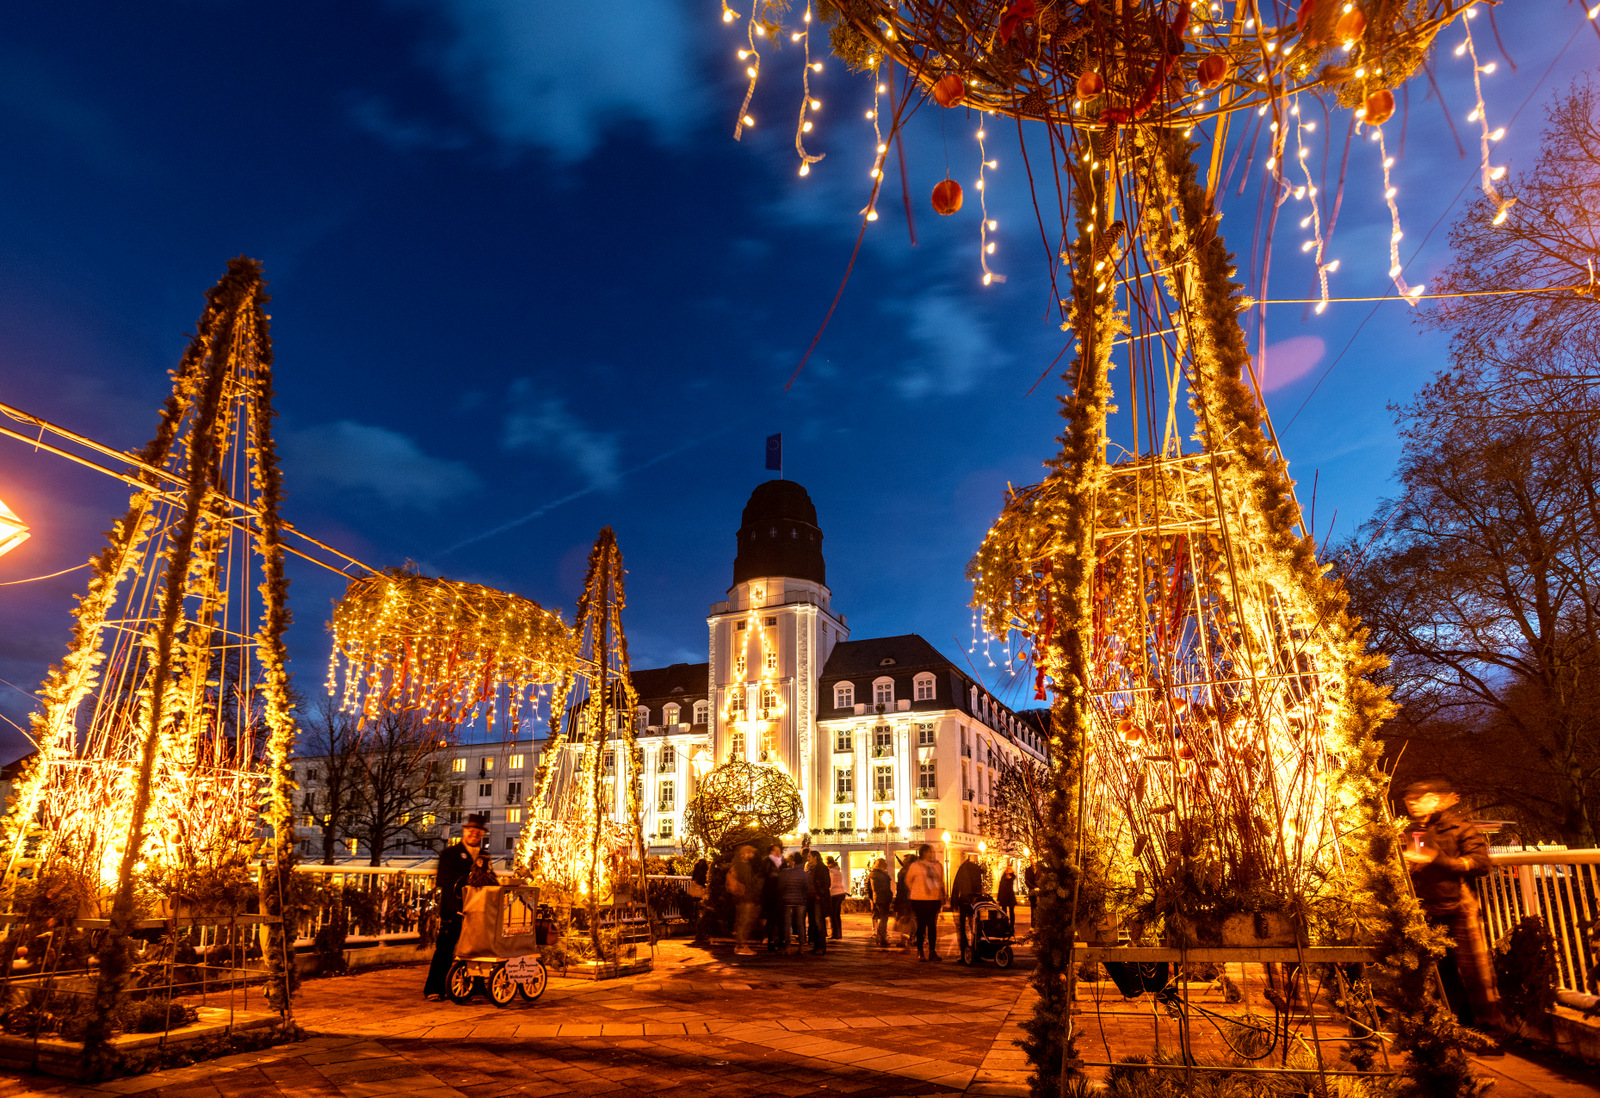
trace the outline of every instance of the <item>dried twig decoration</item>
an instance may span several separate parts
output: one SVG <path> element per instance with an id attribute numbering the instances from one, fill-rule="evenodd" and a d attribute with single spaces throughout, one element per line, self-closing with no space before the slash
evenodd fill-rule
<path id="1" fill-rule="evenodd" d="M 729 761 L 712 770 L 700 784 L 698 793 L 687 806 L 684 814 L 686 831 L 714 850 L 723 850 L 766 836 L 789 834 L 799 823 L 802 802 L 792 779 L 775 767 L 740 761 Z"/>

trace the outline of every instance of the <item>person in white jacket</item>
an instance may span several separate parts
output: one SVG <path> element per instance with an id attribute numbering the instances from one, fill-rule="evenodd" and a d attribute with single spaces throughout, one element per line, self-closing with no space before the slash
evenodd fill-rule
<path id="1" fill-rule="evenodd" d="M 829 856 L 826 861 L 830 876 L 830 899 L 829 916 L 831 940 L 842 940 L 842 907 L 847 894 L 847 887 L 843 870 L 839 865 L 835 857 Z"/>
<path id="2" fill-rule="evenodd" d="M 916 923 L 916 943 L 920 961 L 942 961 L 936 950 L 937 919 L 946 895 L 944 870 L 942 864 L 934 858 L 934 848 L 929 844 L 923 844 L 918 850 L 918 860 L 911 865 L 906 876 L 909 897 Z M 924 953 L 924 936 L 928 947 Z"/>

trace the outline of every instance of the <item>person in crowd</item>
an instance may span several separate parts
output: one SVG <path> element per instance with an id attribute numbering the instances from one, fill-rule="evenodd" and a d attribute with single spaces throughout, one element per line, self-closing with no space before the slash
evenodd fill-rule
<path id="1" fill-rule="evenodd" d="M 826 915 L 830 905 L 831 878 L 820 854 L 813 850 L 808 852 L 807 867 L 812 877 L 813 891 L 810 907 L 810 936 L 813 954 L 825 955 L 827 938 Z"/>
<path id="2" fill-rule="evenodd" d="M 462 929 L 462 889 L 474 867 L 492 874 L 492 866 L 483 846 L 487 822 L 486 815 L 471 812 L 462 826 L 461 840 L 445 849 L 439 856 L 435 884 L 439 892 L 440 923 L 435 951 L 425 983 L 424 998 L 443 999 L 448 993 L 448 977 Z"/>
<path id="3" fill-rule="evenodd" d="M 951 906 L 955 918 L 958 942 L 958 958 L 966 958 L 969 934 L 968 925 L 974 905 L 982 895 L 982 871 L 975 858 L 970 854 L 962 854 L 962 861 L 956 872 L 950 891 Z"/>
<path id="4" fill-rule="evenodd" d="M 896 916 L 895 931 L 899 935 L 901 949 L 909 949 L 911 938 L 914 932 L 914 921 L 907 882 L 907 875 L 910 868 L 917 860 L 915 853 L 907 853 L 901 858 L 896 879 L 895 912 Z"/>
<path id="5" fill-rule="evenodd" d="M 779 926 L 779 951 L 787 953 L 790 943 L 794 944 L 797 952 L 803 946 L 807 913 L 813 894 L 812 876 L 804 865 L 801 855 L 797 852 L 788 856 L 783 869 L 778 873 L 778 884 L 782 909 Z"/>
<path id="6" fill-rule="evenodd" d="M 1036 905 L 1037 907 L 1039 873 L 1035 863 L 1029 862 L 1024 871 L 1024 882 L 1030 914 L 1030 927 L 1036 923 Z"/>
<path id="7" fill-rule="evenodd" d="M 829 912 L 831 940 L 842 940 L 842 910 L 847 891 L 843 869 L 839 866 L 836 857 L 828 856 L 826 862 L 830 877 Z"/>
<path id="8" fill-rule="evenodd" d="M 875 942 L 880 949 L 888 949 L 888 926 L 893 908 L 895 888 L 887 870 L 887 859 L 878 858 L 868 878 L 868 895 L 871 907 Z"/>
<path id="9" fill-rule="evenodd" d="M 1003 871 L 997 887 L 996 901 L 1005 913 L 1012 927 L 1012 932 L 1015 933 L 1017 900 L 1016 895 L 1016 874 L 1014 866 L 1008 864 Z"/>
<path id="10" fill-rule="evenodd" d="M 767 854 L 755 866 L 761 887 L 760 901 L 762 906 L 763 933 L 769 953 L 779 950 L 778 938 L 783 906 L 779 894 L 778 875 L 784 865 L 783 845 L 774 841 L 768 848 Z"/>
<path id="11" fill-rule="evenodd" d="M 690 902 L 694 904 L 693 945 L 710 945 L 712 910 L 710 900 L 709 880 L 710 866 L 706 857 L 700 856 L 696 861 L 692 869 L 687 890 Z"/>
<path id="12" fill-rule="evenodd" d="M 916 922 L 916 943 L 920 961 L 942 961 L 936 949 L 937 921 L 946 896 L 943 864 L 934 858 L 934 848 L 929 844 L 923 844 L 919 849 L 917 858 L 908 869 L 906 881 L 911 906 Z"/>
<path id="13" fill-rule="evenodd" d="M 1466 882 L 1489 871 L 1491 864 L 1488 842 L 1459 809 L 1459 796 L 1448 779 L 1434 777 L 1412 782 L 1403 793 L 1406 810 L 1414 825 L 1404 854 L 1415 891 L 1429 922 L 1447 930 L 1454 946 L 1440 965 L 1440 974 L 1453 1010 L 1462 1023 L 1492 1032 L 1504 1029 L 1504 1020 L 1498 999 L 1494 966 L 1476 898 Z"/>
<path id="14" fill-rule="evenodd" d="M 757 915 L 760 909 L 761 886 L 752 863 L 755 855 L 754 846 L 744 844 L 737 849 L 734 860 L 727 873 L 726 886 L 735 903 L 735 954 L 750 956 L 757 952 L 749 945 Z"/>

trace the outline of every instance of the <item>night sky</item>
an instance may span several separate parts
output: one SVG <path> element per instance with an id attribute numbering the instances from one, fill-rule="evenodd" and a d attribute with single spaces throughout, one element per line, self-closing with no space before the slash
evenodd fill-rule
<path id="1" fill-rule="evenodd" d="M 793 144 L 800 60 L 794 48 L 770 54 L 743 141 L 730 134 L 744 90 L 740 29 L 722 24 L 716 3 L 649 0 L 614 6 L 505 1 L 65 3 L 12 6 L 0 44 L 0 399 L 125 450 L 146 442 L 205 291 L 235 254 L 260 258 L 272 283 L 278 423 L 291 522 L 364 560 L 488 584 L 570 612 L 595 532 L 613 525 L 630 571 L 627 625 L 636 667 L 705 659 L 707 604 L 726 597 L 741 506 L 764 472 L 764 437 L 783 432 L 787 475 L 806 486 L 818 508 L 834 599 L 858 638 L 916 631 L 960 662 L 969 658 L 1008 702 L 1028 704 L 974 652 L 965 565 L 1000 506 L 1005 484 L 1036 482 L 1058 432 L 1056 375 L 1028 392 L 1062 348 L 1013 123 L 991 122 L 989 198 L 1005 285 L 980 285 L 974 118 L 928 105 L 908 127 L 906 148 L 918 246 L 910 247 L 895 169 L 832 325 L 794 387 L 783 389 L 830 303 L 850 256 L 869 189 L 871 81 L 827 57 L 811 85 L 822 105 L 807 147 L 828 156 L 800 179 Z M 1314 474 L 1317 529 L 1350 534 L 1389 489 L 1397 448 L 1387 403 L 1406 399 L 1444 364 L 1445 337 L 1418 329 L 1406 304 L 1271 310 L 1266 398 L 1308 508 Z M 63 654 L 86 573 L 15 583 L 85 562 L 128 497 L 118 482 L 0 439 L 0 496 L 34 531 L 0 568 L 0 715 L 23 726 L 46 666 Z M 1445 32 L 1434 66 L 1468 156 L 1462 159 L 1424 76 L 1410 86 L 1408 114 L 1391 122 L 1407 281 L 1424 283 L 1448 260 L 1446 230 L 1477 182 L 1469 68 Z M 1510 126 L 1494 157 L 1514 170 L 1532 161 L 1546 102 L 1600 56 L 1581 7 L 1558 0 L 1524 0 L 1498 9 L 1509 66 L 1481 17 L 1475 23 L 1491 126 Z M 1386 294 L 1388 220 L 1376 145 L 1357 140 L 1333 247 L 1335 296 Z M 292 560 L 292 670 L 309 700 L 321 691 L 337 577 Z M 1312 279 L 1290 202 L 1275 238 L 1271 296 L 1304 296 Z M 1236 251 L 1249 252 L 1264 169 L 1259 156 L 1243 197 L 1229 189 L 1223 231 Z M 947 169 L 969 189 L 960 215 L 936 218 L 927 195 Z M 20 731 L 0 725 L 0 760 L 27 749 Z M 1348 115 L 1330 125 L 1335 175 Z"/>

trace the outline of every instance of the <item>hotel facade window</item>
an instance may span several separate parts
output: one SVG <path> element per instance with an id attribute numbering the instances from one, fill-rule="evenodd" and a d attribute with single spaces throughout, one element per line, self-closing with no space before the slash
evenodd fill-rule
<path id="1" fill-rule="evenodd" d="M 835 752 L 850 752 L 852 749 L 852 731 L 848 728 L 840 728 L 835 730 Z"/>
<path id="2" fill-rule="evenodd" d="M 746 738 L 743 729 L 736 729 L 731 732 L 730 739 L 731 754 L 736 761 L 747 761 Z"/>
<path id="3" fill-rule="evenodd" d="M 834 700 L 835 708 L 841 709 L 852 708 L 854 704 L 854 688 L 852 683 L 838 683 L 834 689 Z"/>
<path id="4" fill-rule="evenodd" d="M 659 836 L 663 839 L 672 839 L 674 830 L 674 822 L 671 817 L 663 818 L 658 821 L 658 830 Z"/>
<path id="5" fill-rule="evenodd" d="M 679 716 L 680 708 L 678 705 L 669 703 L 663 709 L 663 729 L 670 729 L 679 724 Z"/>
<path id="6" fill-rule="evenodd" d="M 645 732 L 649 726 L 649 708 L 641 705 L 636 711 L 636 730 L 639 732 Z"/>
<path id="7" fill-rule="evenodd" d="M 676 750 L 674 745 L 668 745 L 662 748 L 659 765 L 661 772 L 672 772 L 676 766 Z"/>
<path id="8" fill-rule="evenodd" d="M 937 785 L 936 762 L 930 759 L 919 763 L 918 780 L 918 793 L 920 797 L 931 797 L 936 795 Z"/>
<path id="9" fill-rule="evenodd" d="M 775 686 L 763 685 L 760 691 L 760 707 L 763 711 L 765 719 L 776 716 L 775 712 L 779 705 L 778 692 Z"/>
<path id="10" fill-rule="evenodd" d="M 894 702 L 894 684 L 892 679 L 881 679 L 874 682 L 874 705 L 892 706 Z"/>
<path id="11" fill-rule="evenodd" d="M 853 771 L 849 768 L 835 768 L 835 780 L 834 784 L 835 798 L 835 803 L 850 803 L 854 801 L 853 786 Z"/>
<path id="12" fill-rule="evenodd" d="M 705 725 L 710 723 L 710 706 L 708 701 L 703 700 L 695 702 L 693 709 L 693 723 L 699 725 Z"/>
<path id="13" fill-rule="evenodd" d="M 919 808 L 920 824 L 921 829 L 931 829 L 937 826 L 937 809 L 932 807 L 925 807 Z"/>
<path id="14" fill-rule="evenodd" d="M 853 811 L 849 810 L 842 810 L 837 813 L 836 820 L 837 829 L 843 831 L 852 831 L 854 828 L 853 815 Z"/>
<path id="15" fill-rule="evenodd" d="M 920 675 L 915 680 L 914 695 L 915 701 L 930 701 L 935 700 L 935 681 L 933 675 Z"/>
<path id="16" fill-rule="evenodd" d="M 893 731 L 890 725 L 879 725 L 874 728 L 874 755 L 887 755 L 893 751 Z"/>
<path id="17" fill-rule="evenodd" d="M 661 812 L 670 812 L 675 810 L 675 783 L 671 780 L 663 780 L 659 787 L 657 809 Z"/>
<path id="18" fill-rule="evenodd" d="M 885 766 L 875 767 L 874 774 L 874 796 L 877 801 L 891 801 L 894 797 L 893 767 Z"/>
<path id="19" fill-rule="evenodd" d="M 741 686 L 735 686 L 729 692 L 729 719 L 733 721 L 741 721 L 745 719 L 746 699 L 745 689 Z"/>
<path id="20" fill-rule="evenodd" d="M 932 722 L 921 722 L 917 725 L 918 733 L 918 746 L 934 746 L 936 741 L 936 724 Z"/>

